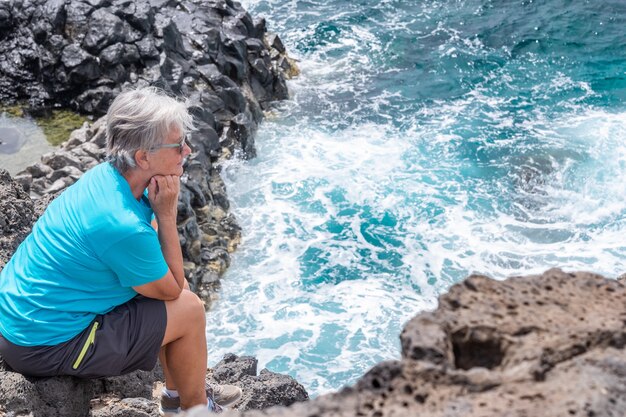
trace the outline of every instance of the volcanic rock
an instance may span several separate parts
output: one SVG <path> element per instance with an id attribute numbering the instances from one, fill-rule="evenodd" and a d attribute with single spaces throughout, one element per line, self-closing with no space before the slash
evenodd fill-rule
<path id="1" fill-rule="evenodd" d="M 217 165 L 222 159 L 237 155 L 249 158 L 256 154 L 253 135 L 271 101 L 287 97 L 285 78 L 288 72 L 275 64 L 287 54 L 271 47 L 283 45 L 275 34 L 266 40 L 265 24 L 257 25 L 239 3 L 221 0 L 131 1 L 124 0 L 54 1 L 35 0 L 27 2 L 10 2 L 0 7 L 0 19 L 11 27 L 0 38 L 0 101 L 6 103 L 28 101 L 31 113 L 46 113 L 50 107 L 69 107 L 91 115 L 96 121 L 73 132 L 59 150 L 43 156 L 42 160 L 15 176 L 16 181 L 35 199 L 53 198 L 77 180 L 82 173 L 104 160 L 105 120 L 101 117 L 120 90 L 151 84 L 187 97 L 196 128 L 187 139 L 194 153 L 186 161 L 178 208 L 178 228 L 186 264 L 185 271 L 191 286 L 206 301 L 210 301 L 219 285 L 219 277 L 230 263 L 230 254 L 240 242 L 240 229 L 233 216 L 228 214 L 229 204 Z M 19 239 L 5 238 L 4 246 L 14 249 Z M 0 257 L 7 260 L 12 251 L 6 250 Z"/>
<path id="2" fill-rule="evenodd" d="M 162 369 L 157 365 L 153 371 L 137 371 L 123 376 L 86 380 L 70 377 L 32 378 L 13 372 L 6 366 L 0 356 L 0 415 L 14 416 L 21 415 L 36 417 L 124 417 L 132 416 L 145 417 L 158 417 L 158 401 L 163 380 Z M 207 379 L 211 382 L 225 382 L 215 379 L 215 375 L 230 375 L 228 382 L 239 386 L 243 392 L 242 400 L 232 406 L 236 409 L 244 410 L 253 409 L 262 409 L 281 404 L 288 405 L 298 401 L 308 400 L 308 395 L 302 386 L 291 377 L 262 370 L 260 375 L 256 376 L 256 359 L 251 357 L 239 357 L 229 353 L 214 369 L 207 369 Z M 250 361 L 254 363 L 254 367 L 249 366 Z"/>
<path id="3" fill-rule="evenodd" d="M 554 268 L 541 275 L 510 278 L 502 282 L 474 274 L 439 298 L 439 306 L 435 311 L 423 313 L 408 322 L 401 335 L 402 360 L 384 362 L 375 366 L 352 387 L 283 409 L 274 408 L 259 412 L 233 413 L 228 415 L 297 417 L 312 416 L 427 416 L 432 417 L 517 416 L 623 416 L 626 411 L 626 286 L 616 280 L 585 272 L 567 273 Z"/>
<path id="4" fill-rule="evenodd" d="M 6 170 L 0 169 L 0 270 L 2 269 L 14 251 L 28 234 L 35 219 L 33 202 L 23 188 L 12 179 Z"/>

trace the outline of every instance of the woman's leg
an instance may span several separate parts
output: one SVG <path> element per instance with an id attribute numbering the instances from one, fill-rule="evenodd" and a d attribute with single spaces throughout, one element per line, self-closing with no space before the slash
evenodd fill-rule
<path id="1" fill-rule="evenodd" d="M 195 294 L 188 290 L 184 290 L 176 300 L 165 301 L 167 314 L 167 324 L 160 354 L 161 363 L 164 370 L 167 388 L 178 390 L 181 401 L 181 408 L 185 409 L 200 404 L 206 404 L 207 400 L 205 392 L 205 377 L 207 365 L 207 351 L 205 327 L 205 312 L 203 303 Z"/>

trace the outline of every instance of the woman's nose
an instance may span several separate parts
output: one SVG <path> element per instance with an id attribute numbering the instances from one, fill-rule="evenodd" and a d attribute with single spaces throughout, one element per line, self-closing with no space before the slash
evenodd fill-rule
<path id="1" fill-rule="evenodd" d="M 185 142 L 183 149 L 183 155 L 184 157 L 189 155 L 192 151 L 192 150 L 188 144 L 186 143 Z"/>

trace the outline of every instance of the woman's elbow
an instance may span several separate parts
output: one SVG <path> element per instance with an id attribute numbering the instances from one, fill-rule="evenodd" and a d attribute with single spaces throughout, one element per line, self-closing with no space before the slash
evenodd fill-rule
<path id="1" fill-rule="evenodd" d="M 162 300 L 167 301 L 171 301 L 175 300 L 179 298 L 183 290 L 182 288 L 178 287 L 174 288 L 168 288 L 167 292 L 164 293 L 163 296 Z"/>

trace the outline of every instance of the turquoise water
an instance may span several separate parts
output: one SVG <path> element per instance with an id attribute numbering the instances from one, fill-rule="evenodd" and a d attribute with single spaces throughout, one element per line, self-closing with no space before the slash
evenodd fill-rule
<path id="1" fill-rule="evenodd" d="M 234 212 L 243 228 L 243 241 L 224 279 L 221 295 L 208 316 L 210 364 L 227 352 L 258 356 L 261 367 L 295 376 L 314 396 L 352 383 L 376 362 L 399 357 L 399 334 L 404 323 L 418 312 L 435 307 L 437 296 L 473 271 L 497 277 L 540 272 L 555 265 L 567 270 L 592 270 L 612 277 L 626 272 L 626 200 L 623 196 L 626 173 L 626 1 L 451 0 L 447 1 L 265 1 L 243 1 L 254 16 L 265 16 L 272 31 L 278 32 L 303 73 L 289 84 L 293 99 L 277 104 L 257 135 L 258 158 L 250 161 L 232 161 L 223 169 Z"/>

